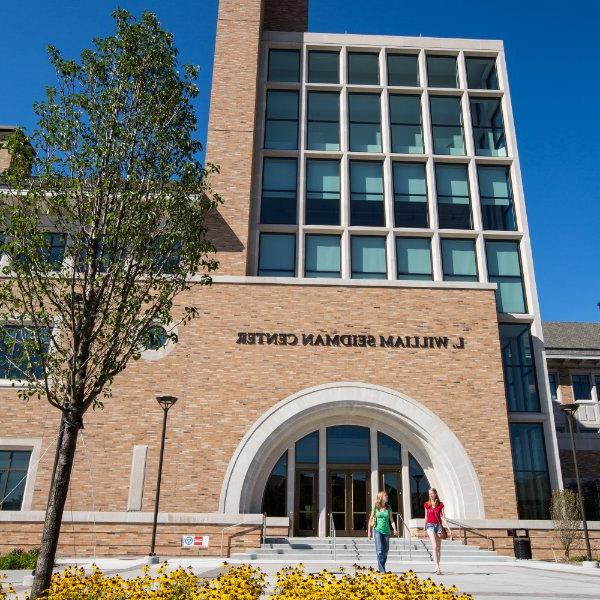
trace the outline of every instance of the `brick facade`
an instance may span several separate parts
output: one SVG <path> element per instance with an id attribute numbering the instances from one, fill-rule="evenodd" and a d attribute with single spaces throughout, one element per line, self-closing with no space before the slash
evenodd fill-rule
<path id="1" fill-rule="evenodd" d="M 210 289 L 180 297 L 179 305 L 197 304 L 202 316 L 186 327 L 172 353 L 160 361 L 132 363 L 115 382 L 114 393 L 103 411 L 89 412 L 75 463 L 72 493 L 73 510 L 126 510 L 133 444 L 149 444 L 142 511 L 152 511 L 158 454 L 157 438 L 163 416 L 153 397 L 158 393 L 172 393 L 181 399 L 170 412 L 161 505 L 166 512 L 216 512 L 222 482 L 232 454 L 249 427 L 273 405 L 295 392 L 323 383 L 353 380 L 389 387 L 410 396 L 438 415 L 455 433 L 471 458 L 480 480 L 488 518 L 516 518 L 514 482 L 506 477 L 512 468 L 493 295 L 493 291 L 363 288 L 327 287 L 216 284 Z M 319 333 L 371 332 L 465 336 L 465 350 L 401 350 L 382 348 L 331 348 L 236 345 L 238 331 L 312 331 Z M 10 406 L 12 418 L 2 426 L 4 437 L 43 437 L 44 449 L 55 439 L 59 418 L 46 403 L 32 399 L 26 407 L 16 402 L 14 390 L 0 391 L 0 406 L 5 415 Z M 52 455 L 49 451 L 40 467 L 36 481 L 33 510 L 42 510 L 47 496 Z"/>

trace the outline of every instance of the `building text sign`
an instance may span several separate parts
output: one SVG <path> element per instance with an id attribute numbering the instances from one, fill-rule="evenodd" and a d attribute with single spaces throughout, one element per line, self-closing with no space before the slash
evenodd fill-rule
<path id="1" fill-rule="evenodd" d="M 411 335 L 334 334 L 310 333 L 278 333 L 256 332 L 238 332 L 236 343 L 242 345 L 304 346 L 376 348 L 417 349 L 455 349 L 460 350 L 465 348 L 465 339 L 461 337 L 452 338 L 447 336 Z"/>

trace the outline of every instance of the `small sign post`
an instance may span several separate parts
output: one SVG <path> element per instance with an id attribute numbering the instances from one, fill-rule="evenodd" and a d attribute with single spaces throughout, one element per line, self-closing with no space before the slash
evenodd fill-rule
<path id="1" fill-rule="evenodd" d="M 181 548 L 209 548 L 209 536 L 205 535 L 203 536 L 188 534 L 182 536 L 181 543 Z"/>

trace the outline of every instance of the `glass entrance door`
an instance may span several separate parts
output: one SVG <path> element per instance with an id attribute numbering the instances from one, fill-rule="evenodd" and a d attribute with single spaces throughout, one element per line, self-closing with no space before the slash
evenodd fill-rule
<path id="1" fill-rule="evenodd" d="M 295 522 L 294 527 L 296 535 L 305 536 L 318 536 L 318 471 L 314 469 L 299 469 L 296 473 L 296 499 Z"/>
<path id="2" fill-rule="evenodd" d="M 388 501 L 395 518 L 398 513 L 402 518 L 403 516 L 402 484 L 401 479 L 401 470 L 389 469 L 383 469 L 385 470 L 380 470 L 379 475 L 380 482 L 379 489 L 384 490 L 388 495 Z M 406 533 L 401 522 L 398 529 L 400 535 L 404 537 L 405 533 Z"/>
<path id="3" fill-rule="evenodd" d="M 328 472 L 328 508 L 333 517 L 336 535 L 343 536 L 366 536 L 370 502 L 370 472 L 362 469 L 335 469 Z"/>

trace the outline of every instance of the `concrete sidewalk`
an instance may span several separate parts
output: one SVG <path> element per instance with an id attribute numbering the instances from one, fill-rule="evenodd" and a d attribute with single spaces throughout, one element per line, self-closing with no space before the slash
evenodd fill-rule
<path id="1" fill-rule="evenodd" d="M 600 600 L 600 569 L 588 569 L 573 565 L 561 565 L 536 561 L 517 561 L 509 563 L 488 563 L 484 564 L 442 563 L 442 576 L 434 575 L 432 563 L 389 564 L 389 571 L 402 572 L 412 568 L 420 578 L 429 577 L 438 583 L 446 585 L 456 585 L 459 591 L 472 594 L 476 600 L 503 600 L 510 598 L 525 600 Z M 179 567 L 191 567 L 198 576 L 213 577 L 223 571 L 223 560 L 216 558 L 176 558 L 167 561 L 169 570 Z M 98 559 L 94 562 L 108 575 L 119 573 L 128 578 L 141 574 L 145 559 Z M 332 562 L 304 562 L 306 571 L 316 572 L 326 569 L 335 572 L 340 565 Z M 267 574 L 272 586 L 274 573 L 283 566 L 281 561 L 265 561 L 252 566 L 259 566 Z M 20 585 L 24 576 L 29 571 L 11 571 L 9 577 L 19 593 L 19 598 L 24 598 L 27 588 Z M 65 563 L 91 567 L 91 560 L 61 561 Z M 352 565 L 343 565 L 348 570 L 352 570 Z M 233 565 L 238 561 L 227 561 Z"/>

